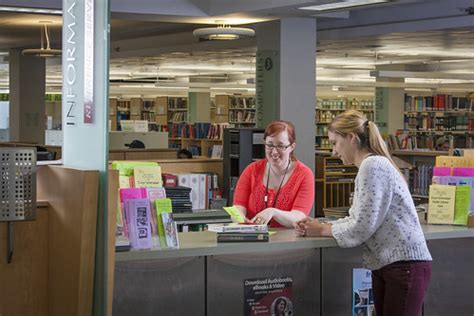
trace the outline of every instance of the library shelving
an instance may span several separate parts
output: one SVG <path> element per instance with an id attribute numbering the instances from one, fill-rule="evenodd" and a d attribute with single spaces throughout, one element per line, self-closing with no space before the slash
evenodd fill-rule
<path id="1" fill-rule="evenodd" d="M 264 129 L 250 128 L 226 128 L 224 131 L 224 145 L 223 149 L 224 165 L 224 176 L 223 195 L 229 202 L 230 206 L 232 203 L 233 193 L 239 176 L 243 171 L 247 165 L 257 160 L 265 157 L 264 138 L 263 140 Z"/>
<path id="2" fill-rule="evenodd" d="M 451 147 L 456 148 L 472 148 L 472 144 L 474 135 L 474 99 L 467 97 L 458 97 L 448 94 L 437 94 L 433 96 L 419 96 L 405 95 L 404 106 L 404 125 L 402 130 L 399 130 L 398 135 L 402 140 L 400 149 L 414 149 L 421 148 L 434 149 L 437 138 L 448 136 L 451 141 Z"/>
<path id="3" fill-rule="evenodd" d="M 141 98 L 121 99 L 113 98 L 109 99 L 109 119 L 111 123 L 111 130 L 121 130 L 120 121 L 123 120 L 145 120 L 149 122 L 149 130 L 160 131 L 167 130 L 162 128 L 162 126 L 167 124 L 167 111 L 168 101 L 167 97 L 158 97 L 154 98 Z"/>
<path id="4" fill-rule="evenodd" d="M 228 126 L 228 123 L 220 123 L 216 124 L 212 123 L 201 123 L 188 124 L 184 123 L 170 124 L 168 125 L 169 133 L 169 146 L 172 148 L 189 150 L 195 156 L 204 156 L 211 157 L 213 152 L 213 151 L 222 152 L 222 145 L 224 128 Z M 217 156 L 220 157 L 221 153 Z"/>
<path id="5" fill-rule="evenodd" d="M 215 123 L 224 123 L 229 122 L 229 108 L 231 100 L 231 96 L 227 95 L 216 95 L 215 97 L 214 106 L 211 110 L 211 121 Z"/>
<path id="6" fill-rule="evenodd" d="M 237 127 L 254 127 L 256 122 L 256 102 L 254 96 L 245 96 L 235 95 L 229 97 L 229 113 L 228 115 L 229 123 Z"/>
<path id="7" fill-rule="evenodd" d="M 316 131 L 315 139 L 316 149 L 320 149 L 327 150 L 331 148 L 327 135 L 327 128 L 329 123 L 339 114 L 349 109 L 355 109 L 364 113 L 368 119 L 373 121 L 374 117 L 374 101 L 368 99 L 346 98 L 337 98 L 335 99 L 317 99 L 317 102 L 315 114 Z"/>
<path id="8" fill-rule="evenodd" d="M 187 98 L 183 97 L 167 97 L 168 124 L 169 123 L 182 123 L 187 122 L 188 108 L 188 102 Z"/>
<path id="9" fill-rule="evenodd" d="M 357 174 L 357 168 L 353 165 L 344 165 L 339 158 L 327 156 L 316 156 L 316 165 L 320 167 L 317 168 L 316 179 L 322 179 L 322 184 L 323 198 L 322 209 L 327 208 L 342 207 L 349 206 L 349 198 L 354 189 L 354 180 Z M 317 206 L 316 211 L 321 212 Z M 325 214 L 316 214 L 320 216 Z"/>

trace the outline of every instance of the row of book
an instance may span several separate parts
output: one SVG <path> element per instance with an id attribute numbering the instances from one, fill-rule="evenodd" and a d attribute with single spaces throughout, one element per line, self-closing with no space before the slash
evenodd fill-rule
<path id="1" fill-rule="evenodd" d="M 171 123 L 182 122 L 186 121 L 187 117 L 187 113 L 183 111 L 181 112 L 174 112 L 169 116 L 168 121 Z"/>
<path id="2" fill-rule="evenodd" d="M 434 96 L 415 96 L 405 95 L 405 102 L 404 107 L 405 111 L 449 111 L 454 110 L 467 111 L 471 111 L 473 107 L 474 100 L 464 97 L 454 97 L 448 94 L 438 94 Z"/>
<path id="3" fill-rule="evenodd" d="M 178 124 L 171 124 L 168 126 L 169 136 L 171 138 L 181 138 L 204 139 L 222 139 L 224 132 L 224 128 L 230 127 L 228 123 L 195 123 L 193 124 L 182 123 Z"/>
<path id="4" fill-rule="evenodd" d="M 440 116 L 436 115 L 436 113 L 431 113 L 431 115 L 425 115 L 421 116 L 414 114 L 409 114 L 404 117 L 404 128 L 405 130 L 448 131 L 474 131 L 474 117 L 467 116 L 463 115 L 449 116 L 450 117 Z"/>
<path id="5" fill-rule="evenodd" d="M 233 108 L 255 108 L 256 103 L 255 98 L 256 97 L 246 97 L 234 96 L 230 98 L 230 107 Z"/>
<path id="6" fill-rule="evenodd" d="M 168 97 L 168 108 L 171 109 L 187 109 L 187 98 L 175 97 Z"/>
<path id="7" fill-rule="evenodd" d="M 410 191 L 414 194 L 424 196 L 428 196 L 429 192 L 429 188 L 433 175 L 433 166 L 428 164 L 419 164 L 413 170 L 409 180 Z"/>
<path id="8" fill-rule="evenodd" d="M 192 210 L 198 210 L 209 209 L 210 203 L 212 199 L 220 195 L 218 180 L 218 175 L 215 173 L 184 173 L 176 175 L 177 179 L 177 184 L 180 186 L 187 187 L 191 189 L 190 194 L 190 198 L 192 206 Z"/>
<path id="9" fill-rule="evenodd" d="M 229 111 L 229 121 L 232 122 L 243 122 L 250 123 L 255 122 L 255 111 L 237 110 L 231 110 L 233 111 Z"/>
<path id="10" fill-rule="evenodd" d="M 156 117 L 155 112 L 151 111 L 146 111 L 146 110 L 141 112 L 141 118 L 142 120 L 146 120 L 152 122 L 156 121 Z"/>

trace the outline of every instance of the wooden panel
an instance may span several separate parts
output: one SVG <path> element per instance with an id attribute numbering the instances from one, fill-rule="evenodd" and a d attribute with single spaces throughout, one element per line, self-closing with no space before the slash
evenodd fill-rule
<path id="1" fill-rule="evenodd" d="M 108 263 L 107 272 L 107 301 L 108 309 L 107 307 L 108 316 L 112 316 L 113 291 L 114 285 L 115 257 L 115 239 L 116 219 L 116 215 L 118 208 L 118 199 L 119 179 L 118 181 L 119 174 L 118 170 L 109 170 L 108 183 L 108 252 L 107 265 Z"/>
<path id="2" fill-rule="evenodd" d="M 24 315 L 47 316 L 48 312 L 48 236 L 49 216 L 48 207 L 37 210 L 36 221 L 20 222 L 14 223 L 13 228 L 13 242 L 14 251 L 11 264 L 6 264 L 6 223 L 0 223 L 0 315 L 4 316 L 15 315 Z"/>
<path id="3" fill-rule="evenodd" d="M 141 152 L 137 151 L 133 151 L 129 152 L 125 151 L 125 160 L 140 160 L 145 159 L 143 160 L 166 159 L 171 159 L 176 158 L 176 151 L 145 151 Z"/>
<path id="4" fill-rule="evenodd" d="M 92 308 L 95 253 L 99 174 L 98 171 L 86 171 L 70 169 L 60 166 L 43 166 L 38 169 L 38 199 L 50 201 L 49 228 L 49 266 L 48 271 L 49 315 L 90 315 Z M 46 290 L 42 289 L 31 289 L 36 292 Z"/>
<path id="5" fill-rule="evenodd" d="M 125 160 L 125 153 L 123 152 L 109 152 L 109 161 L 118 160 Z"/>

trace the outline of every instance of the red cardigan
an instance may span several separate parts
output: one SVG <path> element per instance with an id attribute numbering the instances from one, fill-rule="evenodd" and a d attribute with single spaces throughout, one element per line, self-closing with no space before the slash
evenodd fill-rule
<path id="1" fill-rule="evenodd" d="M 308 215 L 312 208 L 314 202 L 315 190 L 314 186 L 315 180 L 312 170 L 299 161 L 296 161 L 296 165 L 292 174 L 288 180 L 282 187 L 274 208 L 285 211 L 298 210 Z M 242 206 L 247 209 L 247 218 L 251 219 L 258 213 L 265 209 L 265 204 L 264 200 L 266 184 L 263 179 L 267 161 L 264 159 L 255 162 L 246 167 L 246 168 L 240 176 L 234 194 L 233 204 Z M 268 189 L 268 207 L 272 207 L 278 190 Z M 270 223 L 270 227 L 283 227 L 273 219 Z"/>

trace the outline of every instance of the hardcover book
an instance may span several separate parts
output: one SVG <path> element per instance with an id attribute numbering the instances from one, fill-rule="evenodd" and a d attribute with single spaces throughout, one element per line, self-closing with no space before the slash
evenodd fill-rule
<path id="1" fill-rule="evenodd" d="M 269 234 L 268 232 L 266 233 L 217 233 L 217 242 L 268 242 L 269 240 Z"/>
<path id="2" fill-rule="evenodd" d="M 209 224 L 208 227 L 208 231 L 220 233 L 268 233 L 269 230 L 267 225 L 248 224 L 238 224 L 233 223 L 229 224 Z"/>

